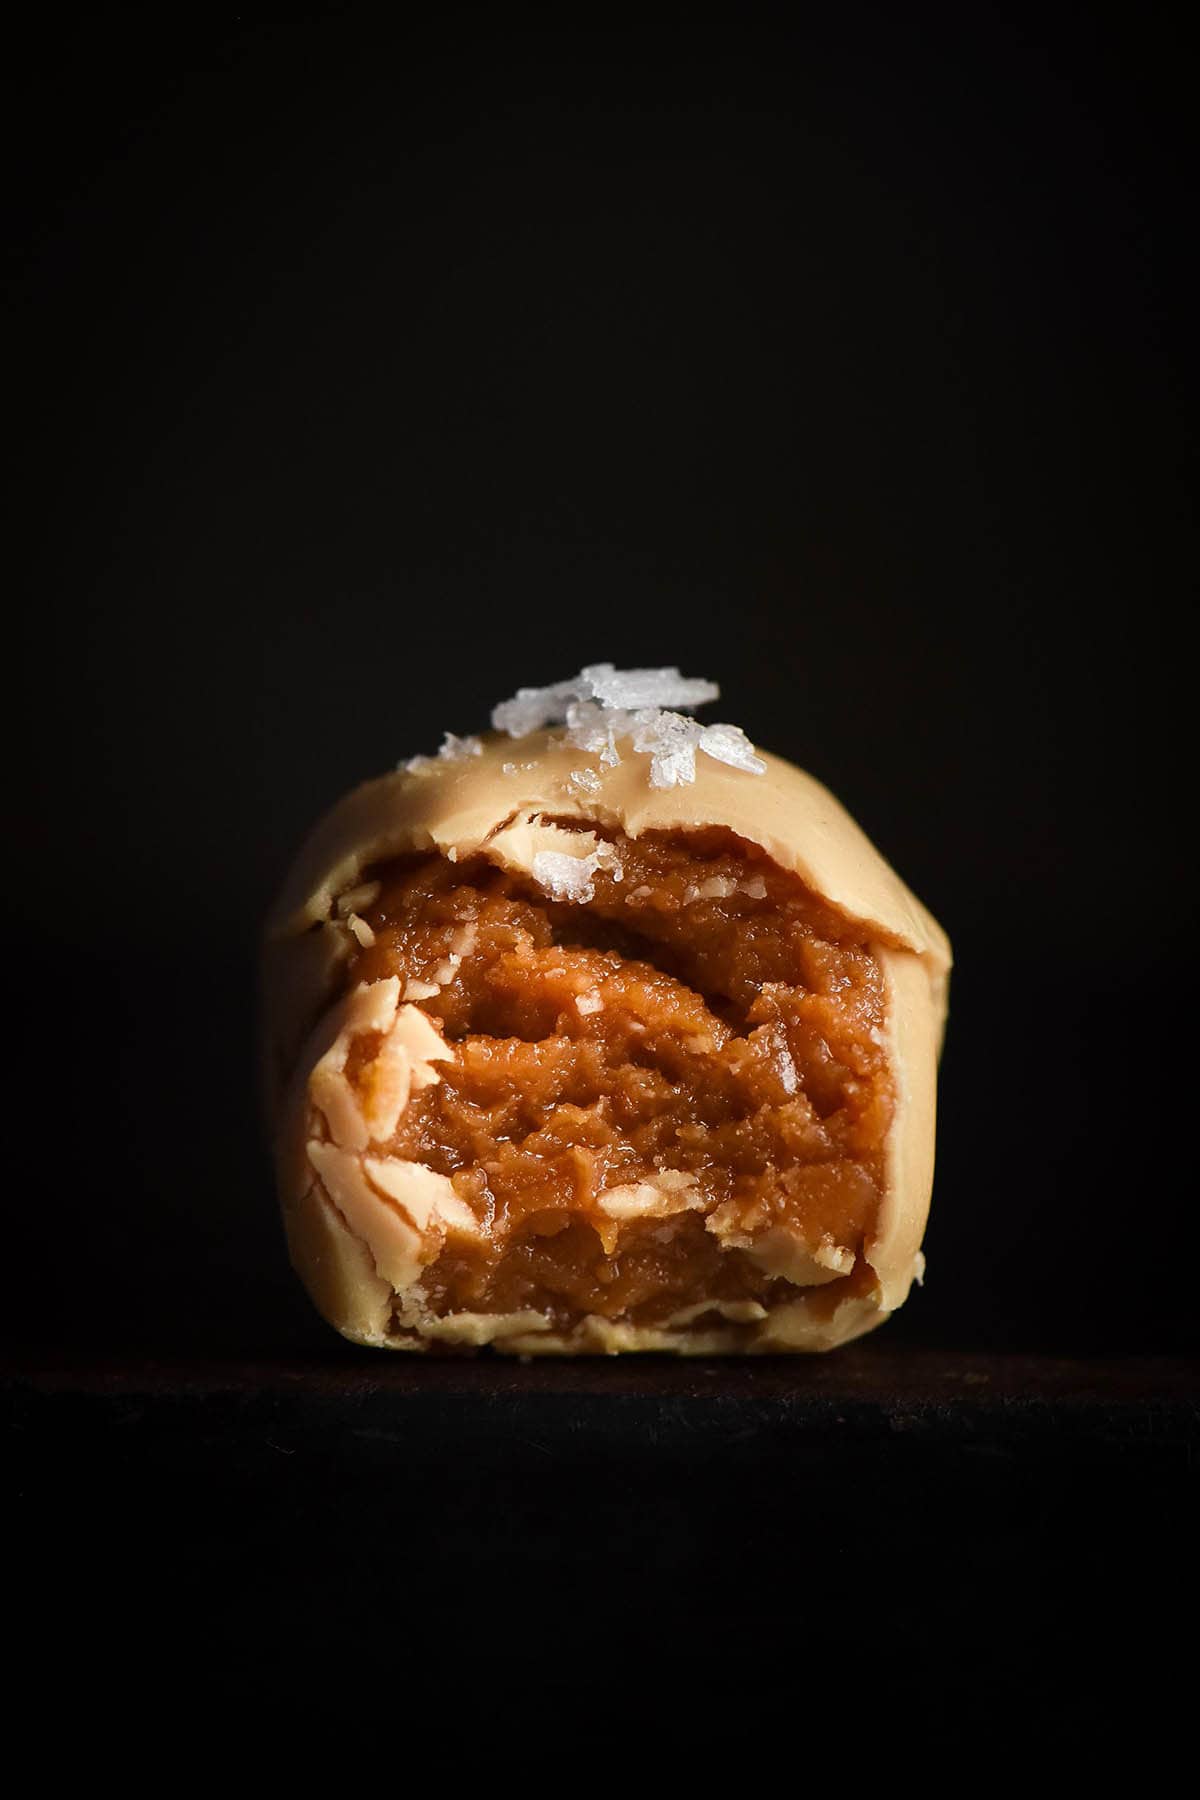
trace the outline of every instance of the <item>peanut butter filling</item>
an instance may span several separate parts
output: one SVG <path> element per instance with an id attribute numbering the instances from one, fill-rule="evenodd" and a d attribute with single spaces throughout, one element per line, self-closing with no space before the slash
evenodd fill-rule
<path id="1" fill-rule="evenodd" d="M 893 1100 L 885 1050 L 883 978 L 865 938 L 790 876 L 725 830 L 628 838 L 594 829 L 585 898 L 553 899 L 563 889 L 550 863 L 536 859 L 542 884 L 481 855 L 455 864 L 440 856 L 407 857 L 377 867 L 336 909 L 353 942 L 346 1034 L 312 1074 L 313 1164 L 354 1230 L 364 1214 L 377 1264 L 402 1292 L 395 1323 L 457 1315 L 525 1315 L 533 1328 L 568 1331 L 589 1313 L 638 1325 L 689 1326 L 706 1315 L 748 1325 L 804 1288 L 822 1311 L 874 1284 L 862 1251 L 878 1208 Z"/>

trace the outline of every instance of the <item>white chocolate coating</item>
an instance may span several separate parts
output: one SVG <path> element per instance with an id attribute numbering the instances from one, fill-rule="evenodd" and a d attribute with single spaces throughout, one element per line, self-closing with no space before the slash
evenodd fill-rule
<path id="1" fill-rule="evenodd" d="M 482 754 L 381 777 L 349 793 L 320 823 L 300 853 L 269 922 L 265 955 L 267 1086 L 284 1218 L 292 1261 L 321 1313 L 343 1334 L 363 1344 L 421 1350 L 429 1339 L 481 1343 L 521 1354 L 665 1350 L 694 1355 L 829 1349 L 869 1330 L 902 1303 L 916 1274 L 932 1188 L 937 1064 L 946 1011 L 950 948 L 946 935 L 830 793 L 804 772 L 765 752 L 766 773 L 758 776 L 700 757 L 695 783 L 654 791 L 639 758 L 608 767 L 549 732 L 522 739 L 485 738 Z M 812 1306 L 806 1290 L 760 1319 L 740 1319 L 698 1329 L 633 1327 L 590 1315 L 567 1337 L 539 1328 L 528 1313 L 500 1319 L 464 1314 L 398 1333 L 388 1331 L 396 1291 L 324 1189 L 308 1155 L 309 1078 L 335 1042 L 346 1008 L 337 991 L 344 956 L 337 947 L 354 922 L 339 919 L 337 902 L 376 864 L 398 854 L 429 849 L 459 860 L 479 852 L 519 871 L 557 845 L 578 856 L 595 843 L 583 835 L 591 822 L 637 837 L 644 832 L 723 827 L 752 843 L 865 933 L 879 957 L 888 997 L 888 1040 L 896 1103 L 886 1148 L 885 1194 L 864 1252 L 879 1281 L 876 1299 L 848 1298 L 827 1318 Z M 577 834 L 542 827 L 542 818 L 581 821 Z M 584 792 L 568 778 L 582 768 L 597 778 Z"/>

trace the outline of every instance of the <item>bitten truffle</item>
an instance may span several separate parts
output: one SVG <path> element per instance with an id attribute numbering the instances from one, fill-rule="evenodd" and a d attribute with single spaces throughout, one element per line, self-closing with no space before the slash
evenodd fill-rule
<path id="1" fill-rule="evenodd" d="M 497 709 L 491 735 L 459 739 L 357 789 L 332 809 L 301 852 L 269 921 L 265 955 L 265 1078 L 280 1196 L 292 1262 L 324 1318 L 359 1344 L 414 1350 L 487 1345 L 518 1354 L 664 1350 L 690 1354 L 826 1350 L 864 1333 L 896 1310 L 920 1275 L 933 1171 L 936 1073 L 951 956 L 946 935 L 823 786 L 726 725 L 703 726 L 677 709 L 705 704 L 717 690 L 668 670 L 617 671 L 601 664 L 547 690 L 526 690 Z"/>

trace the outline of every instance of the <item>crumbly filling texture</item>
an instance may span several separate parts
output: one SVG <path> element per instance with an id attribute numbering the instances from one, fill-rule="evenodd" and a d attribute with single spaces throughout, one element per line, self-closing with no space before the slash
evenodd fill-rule
<path id="1" fill-rule="evenodd" d="M 893 1097 L 886 1052 L 884 982 L 866 936 L 749 845 L 720 830 L 628 838 L 591 827 L 600 853 L 589 858 L 586 886 L 564 881 L 543 861 L 539 881 L 478 856 L 455 863 L 436 855 L 398 859 L 370 871 L 338 910 L 355 943 L 347 987 L 398 996 L 405 1049 L 399 1098 L 369 1005 L 335 1072 L 329 1101 L 314 1089 L 314 1138 L 337 1157 L 339 1093 L 370 1122 L 367 1176 L 381 1206 L 398 1208 L 419 1239 L 397 1317 L 535 1313 L 552 1330 L 568 1332 L 588 1313 L 641 1326 L 687 1327 L 709 1317 L 750 1322 L 803 1289 L 821 1312 L 875 1285 L 862 1251 L 879 1206 Z M 390 1169 L 433 1171 L 443 1202 L 414 1207 Z"/>

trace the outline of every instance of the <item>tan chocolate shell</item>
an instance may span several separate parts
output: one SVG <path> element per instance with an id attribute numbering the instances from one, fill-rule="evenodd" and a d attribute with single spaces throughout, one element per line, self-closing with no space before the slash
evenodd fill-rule
<path id="1" fill-rule="evenodd" d="M 331 1202 L 307 1155 L 309 1078 L 338 1035 L 339 970 L 353 947 L 348 931 L 313 932 L 314 925 L 337 918 L 337 904 L 375 864 L 399 853 L 431 849 L 457 861 L 477 852 L 527 873 L 538 850 L 578 845 L 567 830 L 543 825 L 544 818 L 615 828 L 634 838 L 645 832 L 722 826 L 755 845 L 865 932 L 876 951 L 887 987 L 889 1056 L 897 1101 L 887 1143 L 885 1194 L 865 1254 L 879 1281 L 875 1299 L 848 1298 L 828 1317 L 798 1288 L 796 1298 L 752 1323 L 742 1319 L 712 1328 L 637 1328 L 590 1316 L 566 1338 L 531 1326 L 528 1314 L 501 1320 L 470 1314 L 439 1322 L 440 1341 L 485 1342 L 521 1354 L 668 1350 L 690 1354 L 827 1349 L 864 1333 L 901 1305 L 922 1266 L 920 1250 L 932 1185 L 937 1061 L 946 1012 L 950 948 L 946 935 L 826 788 L 789 763 L 760 751 L 767 768 L 760 776 L 699 756 L 695 782 L 657 791 L 649 786 L 645 758 L 630 756 L 611 769 L 552 732 L 521 738 L 487 737 L 479 754 L 439 759 L 365 783 L 334 806 L 303 847 L 268 923 L 265 962 L 266 1091 L 290 1255 L 321 1314 L 343 1334 L 364 1344 L 423 1349 L 423 1338 L 389 1328 L 397 1289 L 381 1275 L 371 1251 Z M 584 768 L 599 780 L 584 793 L 568 778 Z"/>

